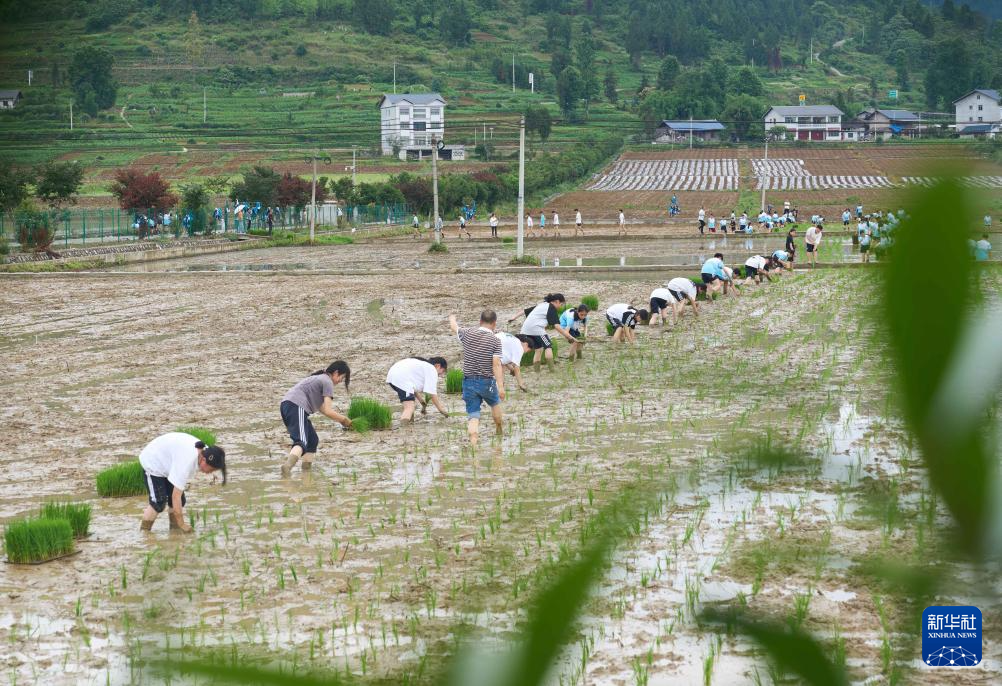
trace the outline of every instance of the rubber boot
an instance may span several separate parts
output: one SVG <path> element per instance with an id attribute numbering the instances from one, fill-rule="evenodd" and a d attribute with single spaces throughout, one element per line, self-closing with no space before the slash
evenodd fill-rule
<path id="1" fill-rule="evenodd" d="M 141 531 L 150 532 L 152 529 L 153 524 L 155 520 L 147 520 L 143 519 L 141 522 Z"/>

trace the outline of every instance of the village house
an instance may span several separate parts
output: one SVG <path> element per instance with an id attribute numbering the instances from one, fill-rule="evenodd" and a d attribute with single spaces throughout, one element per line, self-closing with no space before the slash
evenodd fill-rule
<path id="1" fill-rule="evenodd" d="M 975 89 L 953 101 L 955 107 L 957 132 L 962 136 L 993 137 L 998 133 L 1002 122 L 1002 107 L 1000 102 L 1002 98 L 998 91 L 989 89 Z"/>
<path id="2" fill-rule="evenodd" d="M 767 133 L 778 127 L 785 129 L 782 139 L 791 138 L 795 140 L 820 142 L 829 141 L 835 142 L 843 140 L 842 119 L 844 113 L 833 105 L 801 105 L 799 106 L 772 106 L 764 117 L 765 129 Z"/>
<path id="3" fill-rule="evenodd" d="M 381 139 L 381 151 L 383 155 L 396 155 L 401 159 L 427 159 L 431 157 L 433 141 L 445 141 L 445 112 L 446 102 L 439 93 L 408 93 L 404 94 L 385 94 L 379 99 Z M 439 153 L 440 159 L 465 159 L 465 150 L 463 146 L 447 146 L 440 146 Z"/>
<path id="4" fill-rule="evenodd" d="M 892 135 L 913 136 L 919 133 L 921 119 L 916 113 L 906 110 L 867 108 L 856 116 L 846 127 L 847 132 L 857 128 L 853 125 L 860 125 L 867 136 L 873 138 L 877 136 L 888 137 Z"/>
<path id="5" fill-rule="evenodd" d="M 22 92 L 19 90 L 0 90 L 0 109 L 14 109 L 22 97 Z"/>
<path id="6" fill-rule="evenodd" d="M 703 141 L 719 141 L 721 132 L 726 128 L 718 120 L 663 120 L 655 132 L 654 143 L 675 143 L 689 141 L 690 135 L 693 139 Z"/>

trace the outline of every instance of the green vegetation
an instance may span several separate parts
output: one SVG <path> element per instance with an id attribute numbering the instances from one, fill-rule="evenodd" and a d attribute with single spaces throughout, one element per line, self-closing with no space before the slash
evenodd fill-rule
<path id="1" fill-rule="evenodd" d="M 535 352 L 535 350 L 529 350 L 522 355 L 520 362 L 520 366 L 527 367 L 532 365 Z M 558 354 L 558 343 L 556 340 L 552 340 L 552 352 L 555 360 Z"/>
<path id="2" fill-rule="evenodd" d="M 69 522 L 75 538 L 85 538 L 89 533 L 92 510 L 91 505 L 87 504 L 48 502 L 41 507 L 39 515 L 41 519 L 63 519 Z"/>
<path id="3" fill-rule="evenodd" d="M 446 393 L 451 394 L 458 394 L 462 392 L 462 387 L 464 376 L 462 370 L 454 368 L 448 370 L 446 374 Z"/>
<path id="4" fill-rule="evenodd" d="M 599 299 L 597 295 L 586 295 L 581 298 L 581 303 L 588 307 L 590 312 L 597 312 L 599 307 Z"/>
<path id="5" fill-rule="evenodd" d="M 97 491 L 101 497 L 118 497 L 140 495 L 147 492 L 147 488 L 144 476 L 144 471 L 138 460 L 134 460 L 117 464 L 98 473 L 96 479 Z"/>
<path id="6" fill-rule="evenodd" d="M 371 426 L 369 420 L 366 416 L 359 416 L 353 419 L 352 418 L 351 430 L 357 433 L 361 433 L 362 434 L 367 433 L 371 430 Z"/>
<path id="7" fill-rule="evenodd" d="M 348 409 L 348 417 L 354 422 L 358 418 L 362 418 L 368 423 L 368 427 L 374 430 L 381 430 L 390 428 L 392 421 L 392 411 L 390 407 L 374 399 L 363 397 L 353 397 Z"/>
<path id="8" fill-rule="evenodd" d="M 515 266 L 539 266 L 540 262 L 539 258 L 525 253 L 522 258 L 512 257 L 509 264 Z"/>
<path id="9" fill-rule="evenodd" d="M 192 426 L 188 427 L 180 427 L 176 429 L 177 432 L 186 433 L 198 439 L 208 446 L 212 446 L 216 444 L 216 435 L 211 430 L 201 427 Z"/>
<path id="10" fill-rule="evenodd" d="M 38 518 L 17 520 L 8 523 L 5 527 L 5 548 L 9 562 L 25 564 L 41 562 L 73 552 L 74 548 L 74 532 L 69 521 L 63 519 Z"/>
<path id="11" fill-rule="evenodd" d="M 429 253 L 439 253 L 443 254 L 449 252 L 448 248 L 444 242 L 432 242 L 429 247 L 428 250 Z"/>

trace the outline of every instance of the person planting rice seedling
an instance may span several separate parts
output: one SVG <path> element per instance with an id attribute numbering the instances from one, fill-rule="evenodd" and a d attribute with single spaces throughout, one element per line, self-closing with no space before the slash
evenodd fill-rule
<path id="1" fill-rule="evenodd" d="M 634 306 L 623 303 L 609 305 L 606 312 L 606 319 L 613 328 L 613 342 L 620 343 L 632 343 L 636 341 L 635 329 L 638 322 L 646 323 L 650 317 L 648 311 L 644 309 L 637 310 Z"/>
<path id="2" fill-rule="evenodd" d="M 568 360 L 572 361 L 583 356 L 583 346 L 587 338 L 588 315 L 591 309 L 586 303 L 581 303 L 575 308 L 567 308 L 560 316 L 560 324 L 574 339 L 571 345 Z"/>
<path id="3" fill-rule="evenodd" d="M 786 267 L 791 270 L 793 269 L 793 263 L 795 262 L 796 246 L 796 238 L 797 234 L 795 229 L 791 228 L 787 233 L 784 250 L 787 254 L 787 257 L 785 261 L 790 264 Z"/>
<path id="4" fill-rule="evenodd" d="M 763 277 L 770 281 L 772 280 L 768 272 L 771 268 L 771 260 L 759 255 L 754 255 L 746 260 L 745 265 L 745 277 L 743 284 L 755 283 L 760 284 Z"/>
<path id="5" fill-rule="evenodd" d="M 448 366 L 446 360 L 441 357 L 424 358 L 410 357 L 394 363 L 388 371 L 386 381 L 396 393 L 403 406 L 400 422 L 413 421 L 416 402 L 421 404 L 421 413 L 426 415 L 427 405 L 426 395 L 443 416 L 448 417 L 448 413 L 438 395 L 437 390 L 438 378 L 446 374 Z"/>
<path id="6" fill-rule="evenodd" d="M 169 509 L 170 527 L 189 534 L 193 529 L 185 522 L 183 509 L 187 502 L 185 491 L 196 469 L 206 474 L 221 471 L 225 485 L 227 473 L 224 449 L 218 446 L 209 446 L 188 433 L 170 432 L 157 437 L 144 447 L 139 456 L 139 461 L 143 468 L 149 493 L 149 502 L 142 516 L 141 527 L 142 531 L 150 531 L 157 517 L 165 508 Z"/>
<path id="7" fill-rule="evenodd" d="M 714 293 L 721 292 L 726 295 L 729 292 L 736 296 L 738 292 L 733 287 L 733 282 L 725 270 L 722 253 L 715 253 L 714 257 L 707 260 L 701 267 L 701 278 L 706 287 L 707 300 L 711 300 Z"/>
<path id="8" fill-rule="evenodd" d="M 820 223 L 812 226 L 806 232 L 805 237 L 806 251 L 810 259 L 812 268 L 816 266 L 816 260 L 817 256 L 823 236 L 823 227 Z"/>
<path id="9" fill-rule="evenodd" d="M 673 312 L 673 325 L 677 324 L 678 320 L 684 312 L 684 305 L 687 300 L 695 316 L 699 317 L 699 309 L 696 301 L 699 290 L 705 291 L 705 284 L 697 284 L 688 278 L 680 277 L 676 277 L 666 283 L 666 287 L 673 299 L 670 304 Z"/>
<path id="10" fill-rule="evenodd" d="M 574 337 L 561 325 L 559 315 L 559 308 L 563 307 L 566 301 L 563 294 L 547 294 L 541 303 L 525 308 L 522 313 L 508 320 L 508 323 L 512 323 L 521 317 L 525 317 L 520 333 L 529 337 L 530 341 L 530 347 L 534 350 L 533 365 L 535 370 L 539 371 L 543 356 L 551 372 L 554 368 L 554 362 L 551 339 L 547 333 L 547 327 L 553 326 L 560 335 L 573 345 L 575 341 Z"/>
<path id="11" fill-rule="evenodd" d="M 660 320 L 662 326 L 667 325 L 667 314 L 670 309 L 673 314 L 673 323 L 677 320 L 677 316 L 674 316 L 674 303 L 677 301 L 667 287 L 654 288 L 650 295 L 650 309 L 651 325 L 654 325 L 655 320 Z"/>
<path id="12" fill-rule="evenodd" d="M 290 475 L 292 469 L 301 458 L 303 471 L 309 471 L 312 467 L 312 462 L 319 445 L 319 438 L 309 418 L 312 414 L 319 412 L 348 429 L 352 423 L 349 417 L 338 412 L 333 405 L 334 387 L 343 381 L 347 392 L 350 384 L 350 369 L 347 363 L 341 360 L 337 360 L 324 369 L 317 371 L 299 382 L 286 393 L 280 405 L 280 412 L 293 444 L 287 459 L 281 468 L 282 475 L 286 477 Z"/>
<path id="13" fill-rule="evenodd" d="M 771 257 L 778 262 L 781 267 L 792 271 L 793 266 L 790 253 L 785 250 L 778 249 L 772 253 Z"/>
<path id="14" fill-rule="evenodd" d="M 858 238 L 861 260 L 864 263 L 869 263 L 870 251 L 872 240 L 871 232 L 867 226 L 866 230 L 859 234 Z"/>
<path id="15" fill-rule="evenodd" d="M 501 360 L 503 368 L 507 369 L 516 380 L 519 389 L 526 392 L 527 388 L 523 382 L 520 371 L 521 359 L 531 349 L 529 337 L 521 334 L 515 335 L 505 332 L 497 332 L 496 335 L 502 344 L 502 355 Z"/>
<path id="16" fill-rule="evenodd" d="M 493 310 L 485 310 L 481 313 L 479 327 L 459 327 L 455 314 L 449 317 L 450 327 L 462 345 L 463 396 L 468 417 L 468 432 L 472 447 L 478 443 L 481 408 L 485 402 L 490 408 L 498 437 L 502 434 L 503 413 L 500 403 L 506 397 L 501 359 L 502 353 L 501 343 L 495 334 L 497 315 Z"/>

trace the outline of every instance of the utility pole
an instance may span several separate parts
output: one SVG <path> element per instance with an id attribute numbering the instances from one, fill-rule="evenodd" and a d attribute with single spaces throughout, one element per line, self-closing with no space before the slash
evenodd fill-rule
<path id="1" fill-rule="evenodd" d="M 352 153 L 353 157 L 352 166 L 352 186 L 354 187 L 356 184 L 356 147 L 357 146 L 353 145 Z"/>
<path id="2" fill-rule="evenodd" d="M 813 36 L 810 37 L 809 58 L 809 62 L 812 66 L 813 64 Z"/>
<path id="3" fill-rule="evenodd" d="M 689 149 L 692 150 L 693 146 L 693 118 L 694 117 L 690 116 L 689 142 Z"/>
<path id="4" fill-rule="evenodd" d="M 761 197 L 761 204 L 760 211 L 764 211 L 766 204 L 766 182 L 768 171 L 767 172 L 768 150 L 768 145 L 769 139 L 767 134 L 765 141 L 765 154 L 764 158 L 765 164 L 763 168 L 763 176 L 759 178 L 762 186 Z"/>
<path id="5" fill-rule="evenodd" d="M 310 225 L 310 243 L 313 244 L 315 240 L 316 210 L 316 193 L 317 171 L 317 162 L 321 161 L 328 165 L 331 164 L 331 157 L 324 155 L 323 157 L 318 149 L 317 153 L 306 158 L 306 162 L 312 162 L 311 208 Z"/>
<path id="6" fill-rule="evenodd" d="M 206 92 L 207 88 L 203 87 L 203 124 L 207 122 L 207 99 Z"/>
<path id="7" fill-rule="evenodd" d="M 438 183 L 437 161 L 438 163 L 438 136 L 432 135 L 432 154 L 433 196 L 433 223 L 434 229 L 435 243 L 441 243 L 442 233 L 439 220 Z"/>
<path id="8" fill-rule="evenodd" d="M 520 121 L 519 169 L 518 184 L 518 191 L 517 250 L 516 255 L 519 260 L 524 256 L 524 196 L 525 174 L 525 119 L 523 115 Z"/>
<path id="9" fill-rule="evenodd" d="M 396 94 L 396 63 L 394 60 L 393 65 L 393 93 Z"/>
<path id="10" fill-rule="evenodd" d="M 74 127 L 73 120 L 73 104 L 72 99 L 69 107 L 70 129 L 72 131 Z"/>
<path id="11" fill-rule="evenodd" d="M 512 65 L 512 86 L 513 94 L 515 91 L 515 55 L 513 52 Z"/>

